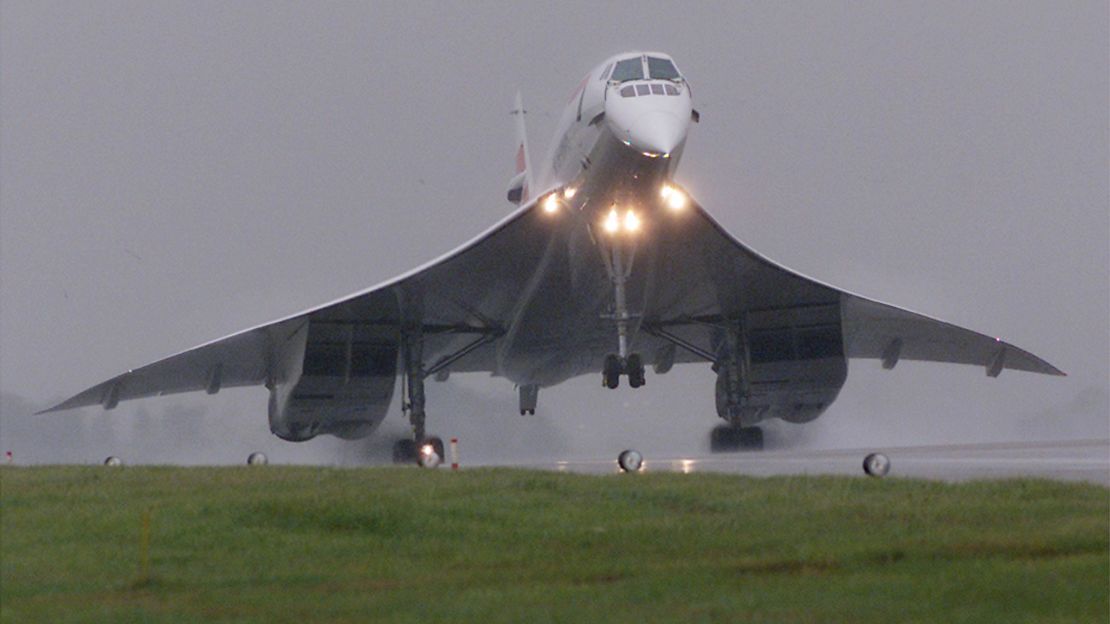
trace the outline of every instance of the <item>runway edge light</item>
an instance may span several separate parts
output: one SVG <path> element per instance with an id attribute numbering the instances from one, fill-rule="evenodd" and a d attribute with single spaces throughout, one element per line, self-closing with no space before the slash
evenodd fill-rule
<path id="1" fill-rule="evenodd" d="M 621 452 L 618 457 L 618 462 L 621 472 L 637 472 L 642 468 L 643 462 L 643 457 L 641 453 L 632 449 L 628 449 Z"/>
<path id="2" fill-rule="evenodd" d="M 871 453 L 866 456 L 863 461 L 863 468 L 866 474 L 873 477 L 882 477 L 888 474 L 891 467 L 891 463 L 888 457 L 881 453 Z"/>

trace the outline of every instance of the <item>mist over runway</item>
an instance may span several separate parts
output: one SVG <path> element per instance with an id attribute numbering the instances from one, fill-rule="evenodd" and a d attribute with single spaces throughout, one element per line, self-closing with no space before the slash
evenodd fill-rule
<path id="1" fill-rule="evenodd" d="M 887 477 L 911 477 L 956 482 L 980 479 L 1043 478 L 1066 481 L 1082 481 L 1110 486 L 1110 439 L 1031 443 L 1000 443 L 836 450 L 786 450 L 677 457 L 646 457 L 642 471 L 647 472 L 714 472 L 763 477 L 789 475 L 863 475 L 862 460 L 868 453 L 881 452 L 891 460 L 891 469 Z M 561 471 L 600 474 L 620 472 L 614 459 L 538 463 L 529 467 Z"/>

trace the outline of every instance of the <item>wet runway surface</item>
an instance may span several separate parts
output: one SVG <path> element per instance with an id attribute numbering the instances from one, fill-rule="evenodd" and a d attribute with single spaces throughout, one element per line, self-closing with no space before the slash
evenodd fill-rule
<path id="1" fill-rule="evenodd" d="M 1110 439 L 1031 443 L 993 443 L 989 444 L 847 449 L 843 450 L 772 450 L 684 457 L 645 457 L 642 471 L 715 472 L 762 476 L 808 474 L 864 475 L 862 463 L 867 453 L 880 452 L 890 458 L 891 466 L 888 477 L 906 477 L 956 481 L 1025 477 L 1091 482 L 1110 487 Z M 605 473 L 620 472 L 614 458 L 594 461 L 559 461 L 529 465 L 536 468 L 587 473 Z"/>

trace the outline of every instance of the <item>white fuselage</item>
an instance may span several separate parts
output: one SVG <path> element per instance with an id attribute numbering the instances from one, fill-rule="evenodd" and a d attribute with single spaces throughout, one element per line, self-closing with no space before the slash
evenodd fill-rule
<path id="1" fill-rule="evenodd" d="M 572 94 L 563 112 L 549 149 L 536 174 L 537 190 L 571 186 L 595 198 L 616 193 L 655 192 L 661 179 L 672 177 L 680 158 L 693 112 L 689 85 L 682 79 L 652 79 L 645 68 L 644 78 L 622 81 L 609 79 L 617 62 L 621 60 L 659 58 L 672 62 L 669 56 L 661 53 L 626 53 L 609 58 L 586 75 Z M 627 96 L 629 89 L 640 94 Z"/>
<path id="2" fill-rule="evenodd" d="M 534 178 L 541 207 L 549 196 L 558 198 L 560 216 L 551 214 L 553 230 L 563 232 L 545 242 L 546 249 L 529 269 L 531 288 L 519 294 L 519 304 L 497 349 L 498 372 L 520 385 L 552 385 L 595 369 L 606 350 L 624 355 L 635 342 L 638 320 L 656 273 L 647 259 L 653 251 L 643 243 L 651 236 L 647 233 L 607 232 L 607 221 L 618 220 L 621 231 L 629 220 L 640 222 L 647 231 L 660 215 L 660 190 L 671 180 L 682 153 L 693 114 L 689 86 L 679 75 L 669 56 L 661 53 L 632 52 L 614 56 L 597 66 L 582 79 L 569 98 L 548 151 Z M 552 347 L 558 335 L 578 335 L 583 342 L 566 349 Z M 574 291 L 574 301 L 552 301 L 545 294 L 560 291 L 567 283 Z M 595 353 L 597 332 L 612 337 L 601 341 L 603 350 Z M 614 315 L 630 315 L 618 324 Z M 619 273 L 622 284 L 618 288 L 614 281 Z M 652 76 L 661 64 L 665 71 Z"/>

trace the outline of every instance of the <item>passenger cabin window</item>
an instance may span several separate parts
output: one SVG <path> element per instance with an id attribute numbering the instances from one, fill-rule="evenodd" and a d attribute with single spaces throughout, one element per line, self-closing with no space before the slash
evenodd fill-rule
<path id="1" fill-rule="evenodd" d="M 648 57 L 648 66 L 650 78 L 655 79 L 677 80 L 680 79 L 680 75 L 671 61 L 667 59 L 652 57 Z"/>
<path id="2" fill-rule="evenodd" d="M 621 82 L 632 80 L 640 80 L 644 78 L 643 73 L 642 60 L 637 58 L 623 60 L 616 63 L 610 80 Z"/>

